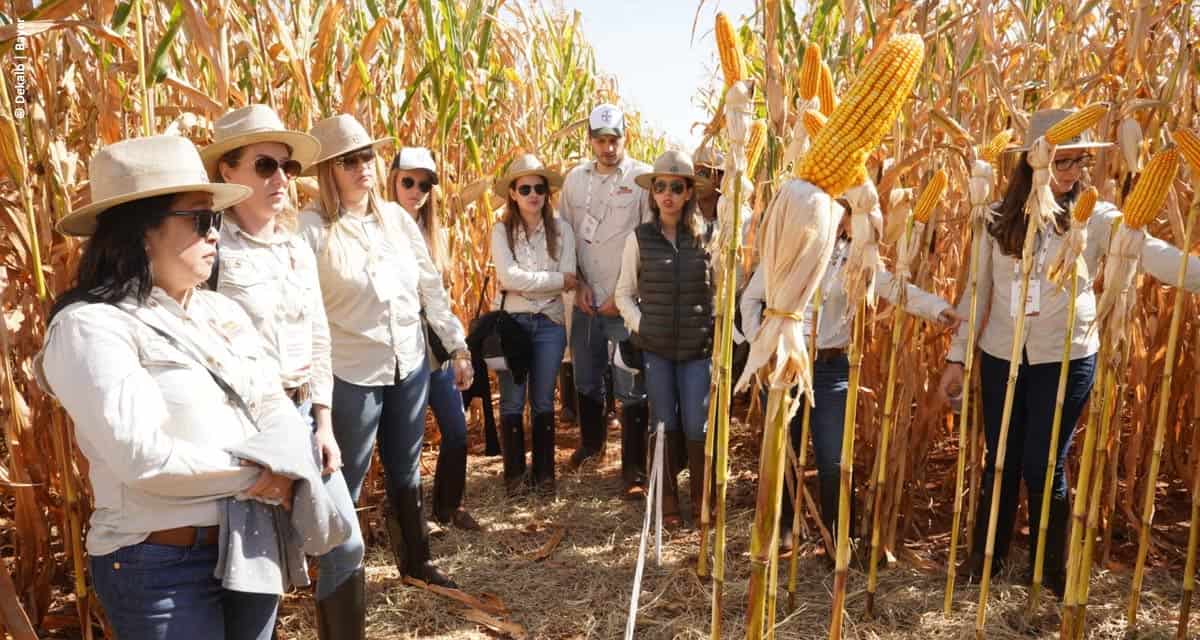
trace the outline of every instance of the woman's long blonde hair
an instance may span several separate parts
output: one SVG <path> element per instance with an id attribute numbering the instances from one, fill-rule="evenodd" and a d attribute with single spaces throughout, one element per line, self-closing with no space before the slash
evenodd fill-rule
<path id="1" fill-rule="evenodd" d="M 332 158 L 317 165 L 317 172 L 319 191 L 319 197 L 314 203 L 317 211 L 329 232 L 328 238 L 318 255 L 318 259 L 327 258 L 330 264 L 339 269 L 343 266 L 342 256 L 343 240 L 336 224 L 343 214 L 341 199 L 333 172 L 336 158 Z M 398 237 L 392 232 L 393 223 L 383 212 L 383 200 L 378 192 L 378 184 L 368 192 L 368 214 L 375 216 L 388 239 Z"/>
<path id="2" fill-rule="evenodd" d="M 450 261 L 449 250 L 445 240 L 442 222 L 434 207 L 434 194 L 431 190 L 426 200 L 417 212 L 416 223 L 421 230 L 431 258 L 438 270 L 445 273 Z M 387 200 L 399 204 L 398 192 L 395 186 L 396 179 L 401 169 L 393 168 L 388 171 L 386 186 Z"/>

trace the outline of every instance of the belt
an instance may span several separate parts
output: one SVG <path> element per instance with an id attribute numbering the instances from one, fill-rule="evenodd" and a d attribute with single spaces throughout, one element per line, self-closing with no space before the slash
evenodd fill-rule
<path id="1" fill-rule="evenodd" d="M 293 388 L 285 388 L 284 391 L 287 396 L 297 405 L 301 404 L 306 401 L 311 397 L 311 383 L 305 383 L 300 386 Z"/>
<path id="2" fill-rule="evenodd" d="M 818 349 L 815 360 L 818 362 L 825 363 L 835 360 L 844 356 L 847 351 L 843 348 L 824 348 L 822 349 Z"/>
<path id="3" fill-rule="evenodd" d="M 161 530 L 150 533 L 145 542 L 162 545 L 188 547 L 197 545 L 208 546 L 217 544 L 218 540 L 219 526 L 198 527 L 184 526 L 171 529 Z"/>

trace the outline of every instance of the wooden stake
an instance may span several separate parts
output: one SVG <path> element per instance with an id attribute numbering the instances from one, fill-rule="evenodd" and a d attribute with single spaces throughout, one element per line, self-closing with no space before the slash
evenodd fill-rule
<path id="1" fill-rule="evenodd" d="M 775 542 L 783 483 L 783 475 L 786 458 L 786 444 L 788 391 L 779 389 L 770 389 L 767 408 L 768 421 L 763 438 L 759 469 L 760 470 L 754 524 L 751 530 L 750 559 L 749 601 L 747 611 L 746 640 L 760 640 L 765 636 L 766 610 L 768 599 L 768 571 L 770 564 L 771 549 Z"/>

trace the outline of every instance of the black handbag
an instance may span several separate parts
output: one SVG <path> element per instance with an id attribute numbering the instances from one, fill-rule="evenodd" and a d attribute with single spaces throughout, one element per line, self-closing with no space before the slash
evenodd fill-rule
<path id="1" fill-rule="evenodd" d="M 531 354 L 532 347 L 531 338 L 525 328 L 518 324 L 504 308 L 506 292 L 502 292 L 501 302 L 498 309 L 482 315 L 472 324 L 471 333 L 483 332 L 479 338 L 480 354 L 486 365 L 492 371 L 511 371 L 513 368 L 508 358 L 508 354 Z"/>

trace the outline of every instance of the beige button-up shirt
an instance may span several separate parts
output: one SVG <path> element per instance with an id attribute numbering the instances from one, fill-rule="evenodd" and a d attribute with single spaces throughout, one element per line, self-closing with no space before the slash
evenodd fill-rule
<path id="1" fill-rule="evenodd" d="M 131 298 L 117 305 L 76 303 L 58 313 L 48 327 L 45 345 L 34 362 L 41 387 L 56 396 L 72 418 L 79 446 L 88 460 L 95 505 L 87 538 L 88 554 L 103 555 L 144 540 L 153 531 L 184 526 L 217 525 L 219 500 L 250 488 L 261 470 L 240 465 L 225 450 L 255 433 L 255 426 L 221 389 L 201 362 L 205 362 L 238 392 L 260 426 L 280 421 L 294 423 L 300 437 L 308 437 L 307 428 L 280 386 L 278 369 L 247 315 L 235 302 L 215 292 L 195 290 L 183 307 L 157 287 L 142 306 Z M 155 331 L 172 336 L 179 348 Z"/>
<path id="2" fill-rule="evenodd" d="M 846 348 L 852 339 L 848 313 L 848 302 L 843 286 L 846 257 L 849 252 L 849 241 L 839 240 L 821 284 L 822 301 L 820 309 L 817 349 L 831 349 Z M 752 276 L 742 296 L 740 303 L 743 330 L 747 339 L 752 340 L 760 327 L 766 298 L 765 285 L 765 271 L 760 268 Z M 949 303 L 936 295 L 929 293 L 910 283 L 907 288 L 907 299 L 906 312 L 931 322 L 936 321 L 942 312 L 952 307 Z M 899 301 L 899 290 L 893 277 L 888 271 L 881 269 L 876 273 L 876 291 L 893 305 Z M 804 313 L 804 334 L 811 339 L 815 306 L 810 303 Z"/>
<path id="3" fill-rule="evenodd" d="M 387 386 L 415 371 L 426 357 L 426 343 L 421 321 L 421 310 L 449 352 L 466 349 L 464 328 L 453 312 L 439 272 L 432 262 L 420 230 L 410 215 L 395 203 L 384 202 L 378 215 L 357 216 L 343 215 L 328 227 L 317 211 L 310 209 L 299 214 L 300 234 L 316 254 L 321 288 L 331 335 L 333 374 L 350 383 L 366 386 Z"/>
<path id="4" fill-rule="evenodd" d="M 219 242 L 220 252 L 217 291 L 237 302 L 248 314 L 264 340 L 267 351 L 279 365 L 283 386 L 289 390 L 311 382 L 311 397 L 315 405 L 330 406 L 333 384 L 329 330 L 322 298 L 315 256 L 309 246 L 297 235 L 276 225 L 269 237 L 256 237 L 245 232 L 232 220 L 226 219 L 221 229 Z"/>
<path id="5" fill-rule="evenodd" d="M 579 275 L 592 289 L 596 306 L 601 306 L 614 295 L 620 270 L 620 261 L 626 237 L 639 224 L 650 219 L 648 192 L 635 183 L 635 178 L 651 171 L 650 166 L 626 156 L 613 174 L 604 175 L 595 171 L 595 161 L 588 161 L 577 166 L 566 175 L 559 202 L 560 215 L 572 226 L 575 237 Z M 589 216 L 596 221 L 594 234 L 588 239 L 586 232 Z"/>
<path id="6" fill-rule="evenodd" d="M 539 221 L 532 235 L 527 235 L 524 224 L 519 224 L 510 250 L 506 228 L 503 222 L 498 222 L 492 227 L 491 248 L 500 289 L 504 294 L 504 310 L 513 313 L 542 313 L 558 324 L 565 323 L 565 308 L 563 298 L 564 273 L 576 273 L 576 251 L 574 237 L 571 227 L 556 217 L 554 221 L 558 231 L 558 259 L 549 255 L 544 224 Z M 493 299 L 493 308 L 499 308 L 501 295 Z"/>
<path id="7" fill-rule="evenodd" d="M 1005 255 L 990 234 L 985 234 L 982 244 L 977 297 L 977 312 L 982 324 L 979 345 L 983 351 L 996 358 L 1008 360 L 1011 356 L 1015 320 L 1012 315 L 1012 290 L 1014 283 L 1020 284 L 1020 274 L 1013 271 L 1021 259 Z M 1066 331 L 1070 286 L 1061 290 L 1047 279 L 1047 269 L 1065 238 L 1059 233 L 1039 234 L 1040 252 L 1035 254 L 1033 278 L 1040 283 L 1040 313 L 1026 318 L 1024 351 L 1031 365 L 1061 362 Z M 1107 254 L 1113 222 L 1121 214 L 1112 203 L 1099 202 L 1088 222 L 1086 245 L 1083 255 L 1089 273 L 1080 275 L 1071 356 L 1072 360 L 1087 357 L 1099 351 L 1099 335 L 1089 329 L 1096 317 L 1096 300 L 1093 290 L 1094 279 L 1099 274 L 1100 258 Z M 1142 248 L 1141 268 L 1164 283 L 1174 283 L 1182 253 L 1179 249 L 1147 234 Z M 949 361 L 964 362 L 968 327 L 964 322 L 956 334 L 947 357 Z M 1184 288 L 1193 292 L 1200 290 L 1200 258 L 1192 256 L 1189 262 Z M 958 306 L 960 316 L 968 318 L 970 298 L 965 294 Z"/>

